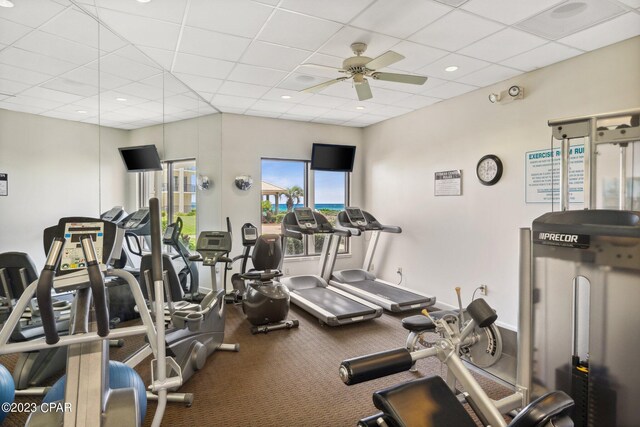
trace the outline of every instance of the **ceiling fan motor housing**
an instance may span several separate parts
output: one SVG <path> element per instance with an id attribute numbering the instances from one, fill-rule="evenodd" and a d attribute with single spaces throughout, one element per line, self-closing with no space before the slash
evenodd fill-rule
<path id="1" fill-rule="evenodd" d="M 353 74 L 364 73 L 367 71 L 365 65 L 373 59 L 365 56 L 356 56 L 354 57 L 348 58 L 343 61 L 343 69 L 348 71 Z"/>

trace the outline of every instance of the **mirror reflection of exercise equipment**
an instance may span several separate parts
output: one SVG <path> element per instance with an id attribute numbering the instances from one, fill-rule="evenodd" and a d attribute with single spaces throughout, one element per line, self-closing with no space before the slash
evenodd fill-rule
<path id="1" fill-rule="evenodd" d="M 640 109 L 549 121 L 554 138 L 561 140 L 560 205 L 561 211 L 548 213 L 534 220 L 532 229 L 521 229 L 521 265 L 520 318 L 523 325 L 519 334 L 527 348 L 522 353 L 518 371 L 519 377 L 533 399 L 549 389 L 561 389 L 570 394 L 576 403 L 572 418 L 576 426 L 633 426 L 638 424 L 636 403 L 640 398 L 640 371 L 636 367 L 636 353 L 640 346 L 637 329 L 640 324 L 640 313 L 635 305 L 640 299 L 640 179 Z M 569 210 L 570 142 L 577 140 L 584 141 L 584 210 Z"/>

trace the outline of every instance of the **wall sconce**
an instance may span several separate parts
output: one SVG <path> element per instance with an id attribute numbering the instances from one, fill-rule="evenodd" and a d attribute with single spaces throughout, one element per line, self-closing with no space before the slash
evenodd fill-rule
<path id="1" fill-rule="evenodd" d="M 497 93 L 491 93 L 488 98 L 491 103 L 507 103 L 516 100 L 524 98 L 524 88 L 516 85 L 509 87 L 508 90 Z"/>

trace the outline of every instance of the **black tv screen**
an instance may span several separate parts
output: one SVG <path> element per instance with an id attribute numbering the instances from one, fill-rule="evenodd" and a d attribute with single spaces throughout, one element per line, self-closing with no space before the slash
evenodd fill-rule
<path id="1" fill-rule="evenodd" d="M 124 163 L 128 172 L 136 172 L 155 171 L 162 170 L 162 167 L 158 153 L 155 145 L 143 145 L 145 146 L 127 147 L 120 147 L 119 150 Z"/>
<path id="2" fill-rule="evenodd" d="M 311 170 L 337 171 L 344 172 L 352 172 L 353 168 L 356 148 L 356 146 L 338 145 L 314 143 L 312 149 L 311 166 Z"/>

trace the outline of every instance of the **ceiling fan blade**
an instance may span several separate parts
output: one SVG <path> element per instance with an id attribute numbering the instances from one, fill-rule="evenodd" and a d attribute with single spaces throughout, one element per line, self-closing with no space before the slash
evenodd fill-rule
<path id="1" fill-rule="evenodd" d="M 378 72 L 371 74 L 371 77 L 376 80 L 404 83 L 419 85 L 423 84 L 427 81 L 427 77 L 414 75 L 391 73 L 381 72 Z"/>
<path id="2" fill-rule="evenodd" d="M 404 56 L 396 52 L 392 51 L 388 51 L 373 59 L 366 64 L 365 63 L 366 68 L 372 70 L 376 70 L 388 66 L 401 60 L 405 58 Z"/>
<path id="3" fill-rule="evenodd" d="M 301 90 L 301 92 L 310 92 L 312 93 L 317 92 L 329 86 L 344 80 L 348 78 L 349 77 L 341 77 L 336 79 L 327 81 L 311 87 L 307 88 Z"/>
<path id="4" fill-rule="evenodd" d="M 329 70 L 341 72 L 347 71 L 341 68 L 335 67 L 320 64 L 306 63 L 302 63 L 304 64 L 300 64 L 300 66 Z"/>
<path id="5" fill-rule="evenodd" d="M 364 81 L 360 83 L 355 85 L 355 87 L 358 97 L 359 100 L 362 101 L 369 99 L 373 97 L 368 81 L 365 79 Z"/>

